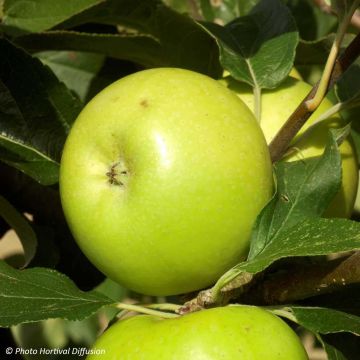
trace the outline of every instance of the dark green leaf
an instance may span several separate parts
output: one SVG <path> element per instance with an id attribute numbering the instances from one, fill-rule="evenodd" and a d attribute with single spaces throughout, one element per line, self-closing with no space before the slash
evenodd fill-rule
<path id="1" fill-rule="evenodd" d="M 310 41 L 300 40 L 296 49 L 295 66 L 301 65 L 302 66 L 321 65 L 325 64 L 331 47 L 334 40 L 335 34 L 330 34 L 326 36 L 314 41 Z M 343 41 L 342 45 L 342 49 L 346 47 L 354 38 L 354 34 L 346 34 Z"/>
<path id="2" fill-rule="evenodd" d="M 331 32 L 335 31 L 336 29 L 337 20 L 335 16 L 332 16 L 321 8 L 321 6 L 315 6 L 313 0 L 287 0 L 287 4 L 290 8 L 295 18 L 300 34 L 301 38 L 305 40 L 312 41 L 320 38 L 327 35 Z"/>
<path id="3" fill-rule="evenodd" d="M 46 319 L 59 317 L 71 320 L 78 320 L 83 319 L 89 316 L 105 305 L 109 305 L 114 302 L 104 295 L 93 291 L 87 292 L 80 291 L 70 279 L 63 275 L 53 270 L 42 268 L 35 268 L 24 270 L 16 270 L 0 260 L 0 326 L 6 327 L 20 323 L 37 321 Z"/>
<path id="4" fill-rule="evenodd" d="M 17 38 L 17 43 L 22 46 L 32 51 L 53 50 L 71 50 L 97 53 L 121 59 L 133 61 L 147 67 L 162 66 L 170 65 L 159 44 L 156 40 L 151 37 L 147 36 L 130 35 L 92 34 L 82 33 L 70 31 L 50 31 L 45 33 L 33 34 Z"/>
<path id="5" fill-rule="evenodd" d="M 333 309 L 318 307 L 289 306 L 289 309 L 296 319 L 296 322 L 314 333 L 329 334 L 329 333 L 346 332 L 352 333 L 356 335 L 360 335 L 360 317 L 355 315 Z"/>
<path id="6" fill-rule="evenodd" d="M 6 163 L 19 169 L 45 185 L 56 183 L 58 178 L 58 170 L 61 151 L 66 137 L 72 123 L 81 109 L 81 104 L 55 76 L 52 72 L 37 59 L 33 58 L 21 49 L 14 46 L 4 39 L 0 39 L 0 53 L 7 55 L 0 57 L 0 127 L 1 131 L 0 144 L 0 159 Z"/>
<path id="7" fill-rule="evenodd" d="M 323 345 L 326 352 L 328 356 L 329 360 L 359 360 L 359 345 L 360 341 L 359 337 L 348 333 L 338 333 L 336 334 L 331 334 L 318 336 L 319 340 Z"/>
<path id="8" fill-rule="evenodd" d="M 333 346 L 323 341 L 323 340 L 320 336 L 319 339 L 325 351 L 327 356 L 327 360 L 349 360 L 348 358 L 343 355 L 340 351 Z"/>
<path id="9" fill-rule="evenodd" d="M 253 8 L 249 15 L 237 19 L 223 27 L 214 23 L 203 23 L 203 25 L 216 40 L 220 49 L 220 60 L 224 68 L 229 71 L 232 76 L 237 79 L 245 82 L 257 88 L 274 88 L 286 77 L 292 68 L 295 55 L 295 50 L 298 40 L 298 34 L 296 30 L 295 23 L 288 8 L 279 0 L 262 0 Z"/>
<path id="10" fill-rule="evenodd" d="M 91 7 L 106 0 L 77 0 L 65 1 L 41 0 L 43 1 L 31 0 L 26 1 L 18 0 L 5 0 L 4 5 L 4 16 L 3 20 L 5 25 L 14 27 L 22 30 L 26 32 L 40 32 L 51 28 L 73 16 Z"/>
<path id="11" fill-rule="evenodd" d="M 296 49 L 295 66 L 302 65 L 308 66 L 315 65 L 324 65 L 327 59 L 329 52 L 330 48 L 334 38 L 334 34 L 332 34 L 327 37 L 321 39 L 317 41 L 310 41 L 300 40 Z"/>
<path id="12" fill-rule="evenodd" d="M 239 264 L 224 274 L 218 281 L 214 288 L 217 290 L 237 277 L 240 283 L 242 277 L 248 278 L 248 273 L 255 274 L 264 270 L 276 261 L 285 258 L 291 257 L 314 256 L 351 251 L 360 249 L 360 223 L 354 221 L 342 219 L 328 219 L 319 218 L 305 220 L 295 225 L 284 232 L 279 233 L 264 249 L 264 250 L 251 260 Z"/>
<path id="13" fill-rule="evenodd" d="M 48 51 L 35 54 L 39 59 L 53 71 L 60 81 L 64 82 L 67 87 L 78 95 L 79 98 L 84 102 L 88 93 L 91 83 L 94 79 L 104 63 L 105 59 L 103 55 L 88 53 L 90 52 L 77 52 Z"/>
<path id="14" fill-rule="evenodd" d="M 360 317 L 355 315 L 329 308 L 320 307 L 302 306 L 291 305 L 284 308 L 271 310 L 276 314 L 291 320 L 297 323 L 315 334 L 321 343 L 328 355 L 330 359 L 352 359 L 357 360 L 360 329 Z"/>
<path id="15" fill-rule="evenodd" d="M 327 208 L 333 198 L 339 189 L 341 182 L 341 158 L 337 147 L 336 136 L 333 131 L 329 138 L 327 146 L 322 157 L 292 162 L 280 162 L 274 165 L 277 182 L 277 190 L 276 194 L 268 205 L 263 210 L 257 219 L 251 239 L 251 247 L 248 259 L 252 260 L 260 253 L 269 242 L 273 241 L 276 236 L 286 232 L 292 227 L 298 223 L 306 219 L 316 217 L 320 217 Z"/>
<path id="16" fill-rule="evenodd" d="M 295 19 L 299 33 L 301 39 L 310 41 L 317 38 L 317 25 L 314 7 L 311 1 L 305 0 L 288 0 L 287 5 L 290 9 Z"/>
<path id="17" fill-rule="evenodd" d="M 347 69 L 347 70 L 341 77 L 336 84 L 336 94 L 339 100 L 339 101 L 343 102 L 351 100 L 351 103 L 357 102 L 359 107 L 360 97 L 360 59 Z"/>
<path id="18" fill-rule="evenodd" d="M 37 245 L 37 239 L 36 234 L 32 228 L 29 222 L 22 214 L 18 212 L 16 208 L 9 203 L 4 197 L 0 195 L 0 216 L 14 229 L 18 236 L 20 240 L 23 247 L 24 252 L 25 262 L 24 266 L 28 265 L 33 258 L 35 254 Z"/>
<path id="19" fill-rule="evenodd" d="M 149 30 L 145 33 L 151 35 L 157 39 L 169 66 L 184 68 L 199 72 L 214 77 L 219 77 L 221 72 L 218 56 L 218 50 L 214 41 L 204 30 L 189 17 L 178 13 L 167 7 L 162 4 L 157 4 L 156 6 L 152 6 L 151 11 L 145 19 L 137 19 Z M 117 11 L 115 14 L 123 14 L 123 10 L 119 6 L 117 1 Z M 149 4 L 148 0 L 143 0 L 142 3 Z"/>
<path id="20" fill-rule="evenodd" d="M 345 121 L 352 123 L 352 127 L 357 132 L 354 132 L 352 137 L 356 146 L 358 151 L 357 153 L 360 154 L 360 139 L 358 135 L 360 128 L 359 116 L 360 102 L 360 59 L 357 59 L 347 70 L 336 83 L 335 88 L 336 96 L 340 104 L 341 108 L 341 114 Z M 357 206 L 358 209 L 358 203 Z"/>
<path id="21" fill-rule="evenodd" d="M 279 233 L 265 248 L 260 254 L 250 261 L 239 264 L 236 268 L 253 273 L 261 271 L 270 265 L 275 261 L 282 258 L 296 256 L 312 256 L 323 255 L 360 249 L 360 223 L 354 221 L 343 219 L 328 219 L 319 218 L 305 220 L 287 229 L 287 231 Z"/>
<path id="22" fill-rule="evenodd" d="M 127 31 L 129 30 L 133 32 L 134 30 L 143 34 L 150 34 L 154 35 L 154 32 L 158 26 L 155 22 L 157 9 L 159 7 L 165 7 L 160 0 L 105 0 L 105 1 L 96 6 L 90 8 L 74 16 L 58 26 L 59 29 L 68 29 L 77 26 L 89 23 L 97 23 L 117 26 L 120 25 Z M 168 8 L 172 12 L 176 12 L 169 8 Z"/>
<path id="23" fill-rule="evenodd" d="M 218 50 L 212 38 L 197 24 L 188 16 L 177 12 L 157 0 L 107 0 L 106 2 L 90 9 L 60 25 L 61 28 L 68 28 L 78 25 L 91 22 L 112 25 L 124 30 L 127 41 L 126 46 L 136 48 L 131 50 L 136 53 L 142 50 L 142 54 L 137 54 L 137 62 L 143 63 L 143 57 L 150 58 L 147 64 L 151 63 L 151 66 L 169 66 L 185 68 L 209 75 L 213 77 L 219 77 L 221 72 L 218 57 Z M 76 48 L 73 46 L 69 48 L 64 46 L 59 49 L 68 50 L 83 50 L 83 47 Z M 135 39 L 129 39 L 129 28 Z M 146 43 L 144 48 L 140 49 L 143 44 L 139 44 L 138 40 Z M 126 50 L 116 49 L 124 55 Z M 153 58 L 162 60 L 154 64 Z M 146 55 L 147 51 L 151 53 Z M 120 57 L 126 59 L 127 57 Z"/>

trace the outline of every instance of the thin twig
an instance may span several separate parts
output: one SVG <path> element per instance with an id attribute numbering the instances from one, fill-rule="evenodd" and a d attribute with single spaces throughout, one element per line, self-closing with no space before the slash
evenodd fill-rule
<path id="1" fill-rule="evenodd" d="M 147 307 L 145 307 L 138 305 L 122 303 L 117 303 L 115 306 L 121 310 L 132 311 L 144 314 L 156 316 L 163 318 L 175 318 L 179 316 L 177 314 L 160 311 L 151 309 Z"/>
<path id="2" fill-rule="evenodd" d="M 275 162 L 281 159 L 286 152 L 292 140 L 311 115 L 312 113 L 308 109 L 305 103 L 309 100 L 312 99 L 315 94 L 319 84 L 318 82 L 296 109 L 279 131 L 272 141 L 269 146 L 272 161 Z M 339 56 L 332 71 L 329 84 L 327 91 L 331 88 L 351 64 L 356 60 L 360 53 L 360 34 L 358 34 L 344 51 L 343 54 Z"/>

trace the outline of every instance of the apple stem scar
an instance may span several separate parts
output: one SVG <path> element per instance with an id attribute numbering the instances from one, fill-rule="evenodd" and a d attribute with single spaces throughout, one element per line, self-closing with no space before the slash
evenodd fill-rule
<path id="1" fill-rule="evenodd" d="M 112 185 L 123 186 L 125 185 L 124 181 L 128 174 L 128 172 L 120 162 L 116 162 L 118 163 L 114 163 L 110 168 L 110 171 L 107 172 L 106 175 L 109 179 L 109 183 Z"/>

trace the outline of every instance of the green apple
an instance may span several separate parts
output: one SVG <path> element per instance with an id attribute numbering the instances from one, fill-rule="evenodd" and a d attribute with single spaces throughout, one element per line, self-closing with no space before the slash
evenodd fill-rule
<path id="1" fill-rule="evenodd" d="M 251 229 L 257 215 L 272 195 L 273 186 L 271 161 L 264 136 L 252 113 L 238 97 L 217 81 L 203 75 L 186 70 L 171 68 L 161 68 L 142 71 L 121 79 L 100 92 L 83 110 L 74 124 L 65 145 L 60 168 L 60 188 L 62 204 L 70 228 L 80 247 L 90 260 L 106 275 L 129 289 L 148 295 L 173 295 L 197 290 L 213 284 L 223 273 L 246 257 Z"/>
<path id="2" fill-rule="evenodd" d="M 139 360 L 238 360 L 304 360 L 309 359 L 298 337 L 284 321 L 266 310 L 257 307 L 237 305 L 210 309 L 188 314 L 178 318 L 165 320 L 155 316 L 147 315 L 141 315 L 120 321 L 110 327 L 95 343 L 92 350 L 94 353 L 102 351 L 102 355 L 88 355 L 87 360 Z"/>
<path id="3" fill-rule="evenodd" d="M 301 75 L 298 70 L 294 67 L 293 67 L 290 72 L 289 75 L 291 77 L 299 80 L 303 80 L 302 76 Z"/>
<path id="4" fill-rule="evenodd" d="M 278 131 L 291 114 L 308 93 L 311 89 L 311 86 L 304 82 L 289 77 L 277 88 L 273 90 L 263 90 L 262 94 L 261 103 L 262 107 L 260 125 L 269 144 Z M 342 160 L 342 185 L 340 190 L 333 200 L 326 212 L 324 216 L 331 217 L 342 217 L 347 218 L 351 216 L 357 192 L 358 178 L 358 165 L 356 152 L 350 137 L 341 144 L 340 149 Z M 336 114 L 313 129 L 308 137 L 303 138 L 297 142 L 294 148 L 295 152 L 285 159 L 291 161 L 318 156 L 322 154 L 328 138 L 328 130 L 331 128 L 338 128 L 345 125 L 339 114 Z M 230 77 L 228 77 L 220 81 L 224 83 L 232 90 L 253 110 L 254 100 L 251 88 L 246 84 L 237 81 Z M 308 120 L 294 140 L 298 139 L 301 134 L 323 113 L 327 110 L 332 107 L 332 103 L 325 98 L 320 106 Z"/>

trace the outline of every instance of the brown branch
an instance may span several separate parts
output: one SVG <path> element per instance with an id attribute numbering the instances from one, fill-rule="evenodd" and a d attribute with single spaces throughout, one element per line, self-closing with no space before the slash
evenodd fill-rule
<path id="1" fill-rule="evenodd" d="M 246 298 L 264 305 L 274 305 L 294 302 L 318 295 L 330 293 L 337 291 L 348 285 L 360 283 L 360 251 L 348 256 L 329 261 L 313 264 L 301 265 L 297 264 L 292 268 L 288 267 L 289 271 L 272 276 L 267 279 L 253 288 L 246 294 Z"/>
<path id="2" fill-rule="evenodd" d="M 309 93 L 292 114 L 276 135 L 270 144 L 269 147 L 271 158 L 273 162 L 280 160 L 287 150 L 292 140 L 311 115 L 312 114 L 305 105 L 305 102 L 313 98 L 316 92 L 319 82 L 317 82 Z M 358 34 L 336 61 L 329 83 L 328 90 L 332 87 L 349 66 L 356 60 L 360 53 L 360 34 Z"/>
<path id="3" fill-rule="evenodd" d="M 315 296 L 323 294 L 335 292 L 347 285 L 356 284 L 360 284 L 360 252 L 356 252 L 350 255 L 332 260 L 308 264 L 301 262 L 296 263 L 291 266 L 287 263 L 286 270 L 277 272 L 273 274 L 266 274 L 255 277 L 253 281 L 243 287 L 234 287 L 227 290 L 226 288 L 222 289 L 221 294 L 220 301 L 214 302 L 210 289 L 206 290 L 200 292 L 197 297 L 187 302 L 177 311 L 182 314 L 216 306 L 223 306 L 231 302 L 247 303 L 255 305 L 275 305 L 294 302 Z"/>

